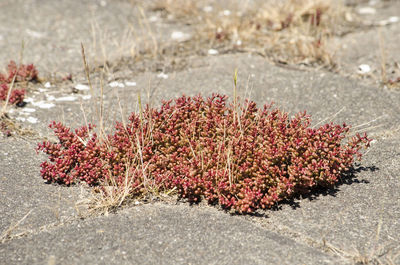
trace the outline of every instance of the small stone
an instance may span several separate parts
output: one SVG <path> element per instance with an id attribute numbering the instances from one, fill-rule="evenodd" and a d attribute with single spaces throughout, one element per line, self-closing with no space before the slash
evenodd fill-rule
<path id="1" fill-rule="evenodd" d="M 130 86 L 130 87 L 138 85 L 137 84 L 137 83 L 133 81 L 126 81 L 125 84 L 126 86 Z"/>
<path id="2" fill-rule="evenodd" d="M 229 16 L 231 13 L 231 11 L 229 10 L 225 10 L 221 13 L 225 16 Z"/>
<path id="3" fill-rule="evenodd" d="M 176 40 L 174 41 L 182 42 L 187 41 L 190 37 L 190 35 L 182 32 L 180 31 L 173 31 L 171 35 L 171 39 Z"/>
<path id="4" fill-rule="evenodd" d="M 158 17 L 156 16 L 151 16 L 149 19 L 150 22 L 156 22 L 158 19 Z"/>
<path id="5" fill-rule="evenodd" d="M 158 74 L 157 77 L 160 78 L 164 79 L 168 79 L 168 74 L 166 74 L 162 72 Z"/>
<path id="6" fill-rule="evenodd" d="M 361 7 L 363 8 L 359 8 L 357 12 L 362 15 L 371 15 L 376 14 L 376 9 L 372 7 Z"/>
<path id="7" fill-rule="evenodd" d="M 370 72 L 371 71 L 371 67 L 368 65 L 366 64 L 362 64 L 358 66 L 358 73 L 361 74 L 366 74 Z"/>
<path id="8" fill-rule="evenodd" d="M 218 50 L 213 49 L 209 49 L 208 52 L 209 55 L 217 55 L 219 53 Z"/>
<path id="9" fill-rule="evenodd" d="M 117 87 L 122 88 L 126 86 L 122 83 L 116 81 L 112 81 L 114 82 L 109 83 L 109 86 L 114 88 Z"/>
<path id="10" fill-rule="evenodd" d="M 203 9 L 203 11 L 208 13 L 213 11 L 213 7 L 211 6 L 205 6 Z"/>
<path id="11" fill-rule="evenodd" d="M 32 113 L 36 111 L 36 109 L 32 108 L 24 108 L 23 107 L 22 112 Z"/>
<path id="12" fill-rule="evenodd" d="M 28 116 L 27 121 L 34 124 L 38 122 L 38 119 L 33 117 L 29 117 Z"/>
<path id="13" fill-rule="evenodd" d="M 81 84 L 77 84 L 74 88 L 81 91 L 85 90 L 89 90 L 90 89 L 89 86 Z"/>
<path id="14" fill-rule="evenodd" d="M 399 22 L 399 17 L 395 16 L 390 16 L 392 17 L 389 17 L 388 21 L 391 23 L 395 23 Z"/>
<path id="15" fill-rule="evenodd" d="M 74 101 L 78 98 L 77 97 L 73 96 L 66 96 L 64 97 L 56 98 L 55 101 Z"/>

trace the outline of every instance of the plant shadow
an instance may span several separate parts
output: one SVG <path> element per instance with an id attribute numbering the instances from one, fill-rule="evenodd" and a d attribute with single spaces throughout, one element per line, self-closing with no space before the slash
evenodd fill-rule
<path id="1" fill-rule="evenodd" d="M 346 172 L 342 174 L 341 178 L 335 185 L 328 187 L 324 187 L 318 186 L 311 189 L 308 193 L 302 194 L 298 194 L 290 198 L 281 201 L 270 209 L 264 210 L 257 210 L 257 212 L 246 214 L 255 217 L 261 217 L 268 218 L 268 212 L 272 210 L 273 211 L 277 211 L 282 210 L 283 205 L 288 205 L 294 210 L 301 207 L 299 199 L 304 200 L 306 199 L 310 201 L 316 200 L 322 196 L 331 196 L 336 197 L 336 195 L 340 190 L 340 186 L 344 185 L 361 184 L 368 184 L 369 180 L 361 179 L 357 176 L 358 173 L 367 171 L 368 172 L 374 172 L 380 169 L 375 166 L 361 166 L 360 164 L 356 164 L 355 166 L 351 168 Z M 236 215 L 238 213 L 231 213 L 232 215 Z"/>

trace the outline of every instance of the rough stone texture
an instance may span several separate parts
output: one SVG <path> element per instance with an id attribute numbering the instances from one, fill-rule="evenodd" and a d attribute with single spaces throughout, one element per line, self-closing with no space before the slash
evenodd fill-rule
<path id="1" fill-rule="evenodd" d="M 45 185 L 43 180 L 37 177 L 40 169 L 38 166 L 44 157 L 36 155 L 34 143 L 18 139 L 10 140 L 1 140 L 0 163 L 1 172 L 0 181 L 0 191 L 1 199 L 0 212 L 2 213 L 0 217 L 0 231 L 4 232 L 15 225 L 26 215 L 28 216 L 11 231 L 11 234 L 17 234 L 39 229 L 46 226 L 56 225 L 67 221 L 78 214 L 75 209 L 75 203 L 80 197 L 80 187 L 74 187 L 70 188 L 52 185 Z"/>
<path id="2" fill-rule="evenodd" d="M 316 250 L 304 244 L 295 242 L 289 238 L 261 228 L 250 222 L 238 217 L 234 217 L 211 208 L 191 207 L 187 205 L 177 205 L 171 206 L 159 204 L 153 204 L 133 208 L 117 214 L 95 218 L 46 231 L 28 238 L 16 239 L 1 248 L 0 255 L 11 263 L 19 262 L 24 264 L 43 263 L 52 259 L 58 264 L 83 263 L 110 264 L 246 264 L 327 264 L 340 262 L 340 259 L 332 257 L 325 253 Z"/>
<path id="3" fill-rule="evenodd" d="M 35 62 L 41 72 L 65 74 L 75 72 L 82 69 L 81 43 L 85 45 L 87 58 L 92 63 L 101 63 L 105 60 L 111 60 L 124 55 L 129 55 L 134 51 L 150 48 L 151 43 L 146 26 L 142 20 L 148 19 L 141 17 L 137 7 L 141 5 L 133 5 L 128 1 L 112 1 L 90 0 L 76 1 L 62 0 L 57 2 L 38 0 L 7 0 L 0 2 L 0 8 L 6 12 L 0 12 L 0 61 L 5 62 L 11 59 L 18 60 L 20 56 L 22 40 L 25 42 L 23 53 L 24 62 Z M 168 27 L 154 27 L 153 36 L 162 39 L 171 34 Z M 148 22 L 151 29 L 153 23 Z"/>
<path id="4" fill-rule="evenodd" d="M 92 47 L 91 22 L 96 21 L 104 34 L 111 34 L 114 41 L 125 37 L 128 21 L 135 25 L 140 14 L 129 1 L 77 1 L 19 0 L 0 2 L 0 23 L 0 61 L 5 62 L 18 56 L 21 39 L 25 37 L 24 61 L 36 63 L 42 76 L 70 72 L 74 75 L 73 82 L 52 82 L 50 89 L 39 83 L 28 94 L 29 103 L 23 108 L 14 108 L 9 111 L 10 117 L 33 117 L 39 119 L 37 124 L 22 123 L 37 132 L 35 138 L 17 136 L 0 139 L 0 264 L 144 264 L 350 264 L 365 260 L 378 263 L 400 264 L 400 180 L 399 176 L 400 154 L 400 95 L 398 91 L 379 87 L 374 76 L 362 80 L 357 78 L 356 67 L 361 63 L 369 63 L 375 69 L 379 68 L 377 28 L 365 28 L 342 37 L 338 40 L 348 48 L 338 51 L 337 58 L 341 63 L 338 73 L 304 67 L 275 65 L 259 55 L 244 53 L 235 53 L 212 56 L 181 56 L 137 62 L 121 61 L 104 86 L 105 121 L 109 129 L 116 120 L 121 120 L 118 97 L 125 117 L 137 108 L 137 94 L 141 94 L 144 102 L 148 102 L 147 93 L 153 106 L 159 105 L 161 100 L 186 95 L 221 93 L 233 95 L 232 75 L 235 69 L 239 70 L 239 96 L 252 98 L 260 105 L 273 101 L 280 107 L 292 114 L 305 110 L 312 115 L 314 125 L 332 120 L 352 124 L 355 131 L 366 132 L 375 140 L 361 163 L 356 165 L 352 178 L 346 178 L 333 189 L 316 191 L 311 195 L 280 204 L 277 209 L 261 212 L 253 216 L 235 216 L 208 206 L 192 206 L 184 204 L 152 203 L 121 209 L 115 214 L 81 219 L 75 204 L 87 195 L 87 191 L 79 186 L 65 187 L 45 184 L 40 177 L 40 163 L 46 156 L 36 154 L 34 149 L 38 141 L 53 137 L 47 126 L 51 120 L 60 120 L 73 127 L 85 125 L 82 106 L 88 121 L 98 122 L 96 107 L 100 93 L 98 73 L 93 74 L 94 94 L 92 99 L 84 99 L 91 91 L 73 91 L 74 85 L 87 83 L 81 70 L 80 42 L 89 43 L 87 50 L 89 57 L 100 53 Z M 398 24 L 381 27 L 389 60 L 398 61 Z M 385 1 L 376 6 L 378 13 L 374 19 L 378 21 L 400 13 L 400 5 L 395 1 Z M 159 21 L 152 25 L 158 39 L 168 39 L 172 30 L 191 29 L 187 26 Z M 123 43 L 108 40 L 103 42 L 111 51 L 119 44 L 122 52 L 117 51 L 109 58 L 129 54 L 125 48 L 138 40 Z M 136 82 L 136 86 L 111 87 L 108 83 L 114 80 Z M 42 109 L 36 105 L 39 101 L 56 104 L 52 109 Z M 75 101 L 55 100 L 67 96 L 75 96 Z M 145 8 L 146 17 L 158 15 Z M 25 108 L 33 108 L 36 112 L 26 113 Z"/>
<path id="5" fill-rule="evenodd" d="M 399 23 L 395 23 L 384 26 L 379 26 L 379 23 L 383 23 L 393 17 L 400 19 L 399 13 L 400 7 L 400 2 L 396 1 L 378 1 L 377 5 L 373 6 L 363 5 L 359 7 L 370 7 L 375 8 L 376 13 L 372 15 L 359 15 L 366 25 L 375 25 L 366 27 L 366 29 L 357 31 L 337 39 L 333 42 L 335 47 L 337 61 L 340 66 L 339 72 L 344 75 L 349 75 L 353 77 L 358 77 L 367 81 L 378 84 L 382 81 L 382 73 L 381 71 L 382 65 L 385 65 L 387 78 L 392 79 L 399 77 L 400 71 L 399 67 L 394 64 L 400 60 L 400 54 L 397 52 L 400 48 L 400 43 L 396 40 L 400 33 Z M 371 67 L 371 72 L 363 75 L 358 74 L 359 65 L 366 64 Z M 394 71 L 397 74 L 390 74 Z"/>

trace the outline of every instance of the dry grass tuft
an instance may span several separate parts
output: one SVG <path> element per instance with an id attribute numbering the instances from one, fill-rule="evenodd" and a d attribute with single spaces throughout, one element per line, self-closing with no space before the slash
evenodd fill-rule
<path id="1" fill-rule="evenodd" d="M 176 19 L 182 19 L 182 18 L 186 19 L 190 17 L 197 16 L 199 13 L 199 8 L 201 5 L 203 1 L 181 0 L 159 0 L 157 1 L 156 1 L 152 8 L 153 11 L 159 11 L 163 12 L 165 16 L 171 15 Z"/>
<path id="2" fill-rule="evenodd" d="M 382 86 L 385 86 L 390 89 L 400 89 L 400 64 L 399 62 L 395 62 L 391 65 L 388 63 L 386 51 L 385 46 L 385 41 L 382 35 L 381 31 L 379 31 L 379 43 L 380 71 L 380 82 Z"/>
<path id="3" fill-rule="evenodd" d="M 27 217 L 31 214 L 32 210 L 31 210 L 19 220 L 13 224 L 9 226 L 9 228 L 4 231 L 3 232 L 0 236 L 0 243 L 4 243 L 5 242 L 13 237 L 13 233 Z M 22 233 L 23 234 L 26 232 Z"/>
<path id="4" fill-rule="evenodd" d="M 368 243 L 367 249 L 361 250 L 353 246 L 353 248 L 349 250 L 345 250 L 339 247 L 337 247 L 327 242 L 324 238 L 322 247 L 325 251 L 333 253 L 350 262 L 356 265 L 384 265 L 392 265 L 397 264 L 398 259 L 400 256 L 400 248 L 391 246 L 389 244 L 381 245 L 383 244 L 378 244 L 380 236 L 381 229 L 383 224 L 382 216 L 379 220 L 375 233 Z"/>
<path id="5" fill-rule="evenodd" d="M 4 135 L 5 137 L 9 137 L 13 135 L 17 135 L 21 137 L 31 137 L 36 135 L 36 134 L 32 129 L 23 127 L 20 123 L 15 120 L 10 118 L 7 113 L 5 113 L 0 116 L 0 133 Z"/>
<path id="6" fill-rule="evenodd" d="M 257 52 L 266 56 L 277 62 L 284 63 L 306 64 L 308 65 L 317 64 L 331 67 L 335 65 L 333 58 L 333 52 L 327 45 L 332 35 L 340 35 L 354 25 L 354 15 L 349 7 L 345 6 L 342 1 L 324 0 L 288 0 L 284 1 L 270 0 L 260 6 L 252 6 L 242 3 L 235 6 L 224 7 L 218 6 L 205 6 L 206 2 L 193 0 L 185 1 L 159 0 L 152 10 L 160 10 L 168 14 L 169 18 L 189 21 L 192 25 L 196 19 L 195 25 L 197 33 L 194 38 L 198 42 L 208 41 L 214 48 L 223 48 Z"/>
<path id="7" fill-rule="evenodd" d="M 326 251 L 333 253 L 350 262 L 355 265 L 392 265 L 396 264 L 400 256 L 400 251 L 395 252 L 391 251 L 394 249 L 389 249 L 382 246 L 376 247 L 367 252 L 360 251 L 359 249 L 354 248 L 351 250 L 344 250 L 326 242 L 324 242 L 324 247 Z"/>

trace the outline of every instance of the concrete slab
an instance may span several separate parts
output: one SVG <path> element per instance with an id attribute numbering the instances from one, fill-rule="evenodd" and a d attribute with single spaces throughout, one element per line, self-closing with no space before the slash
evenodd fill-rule
<path id="1" fill-rule="evenodd" d="M 383 64 L 385 70 L 386 78 L 394 80 L 400 77 L 400 68 L 395 64 L 400 62 L 400 56 L 398 52 L 400 45 L 398 39 L 400 32 L 400 3 L 397 1 L 376 1 L 375 5 L 365 3 L 359 6 L 356 10 L 363 8 L 372 8 L 377 13 L 368 15 L 359 15 L 364 24 L 373 26 L 367 26 L 363 29 L 352 32 L 342 37 L 336 38 L 333 43 L 336 51 L 335 57 L 339 66 L 339 70 L 342 74 L 363 79 L 369 83 L 379 84 L 383 81 L 382 68 Z M 360 73 L 359 66 L 364 64 L 369 66 L 371 70 L 364 73 Z M 399 87 L 398 84 L 395 89 L 398 91 Z M 388 22 L 393 20 L 393 23 Z"/>
<path id="2" fill-rule="evenodd" d="M 150 22 L 146 14 L 141 15 L 139 4 L 134 5 L 129 1 L 118 1 L 94 0 L 75 1 L 61 0 L 54 5 L 54 1 L 20 0 L 5 0 L 0 3 L 1 10 L 0 17 L 0 61 L 19 60 L 22 41 L 26 42 L 23 52 L 24 62 L 35 63 L 42 75 L 58 73 L 62 76 L 68 73 L 73 73 L 83 69 L 81 53 L 81 42 L 85 45 L 87 58 L 89 62 L 98 64 L 124 56 L 129 56 L 145 49 L 152 49 L 153 41 L 170 38 L 171 30 L 157 21 Z M 156 27 L 152 25 L 156 23 L 161 24 Z M 158 39 L 151 40 L 151 36 Z M 152 28 L 155 31 L 150 34 Z"/>
<path id="3" fill-rule="evenodd" d="M 131 112 L 137 110 L 137 97 L 140 92 L 143 102 L 148 102 L 148 95 L 153 106 L 159 105 L 162 99 L 179 97 L 183 94 L 208 96 L 215 92 L 233 96 L 233 82 L 232 78 L 235 68 L 239 70 L 239 84 L 238 93 L 242 98 L 249 97 L 254 100 L 260 107 L 266 103 L 275 102 L 277 106 L 292 114 L 306 110 L 313 118 L 315 124 L 332 120 L 339 123 L 344 122 L 357 127 L 357 131 L 367 130 L 371 136 L 398 129 L 400 108 L 397 104 L 400 94 L 389 90 L 364 84 L 358 80 L 342 77 L 328 72 L 309 69 L 305 70 L 294 70 L 275 66 L 267 62 L 262 56 L 243 54 L 218 56 L 194 57 L 189 59 L 193 66 L 178 72 L 156 73 L 149 72 L 143 73 L 136 73 L 128 69 L 122 69 L 117 81 L 125 87 L 112 87 L 106 83 L 104 90 L 104 114 L 105 123 L 110 127 L 121 118 L 118 100 L 120 101 L 125 117 Z M 26 107 L 37 110 L 29 115 L 24 114 L 24 109 L 15 109 L 9 114 L 13 117 L 32 117 L 38 119 L 39 123 L 33 124 L 25 123 L 47 136 L 51 133 L 46 127 L 52 120 L 63 121 L 70 126 L 75 127 L 84 125 L 83 111 L 89 122 L 97 123 L 99 119 L 95 108 L 99 108 L 100 82 L 95 77 L 92 81 L 94 85 L 94 96 L 90 99 L 84 98 L 91 95 L 90 91 L 81 91 L 77 94 L 72 92 L 74 86 L 80 83 L 85 84 L 85 80 L 81 78 L 77 83 L 69 83 L 57 85 L 45 92 L 34 92 L 29 95 L 29 101 Z M 38 103 L 55 104 L 51 109 L 42 109 Z M 123 85 L 127 82 L 135 82 L 134 86 Z"/>
<path id="4" fill-rule="evenodd" d="M 380 88 L 377 84 L 322 70 L 286 65 L 276 66 L 260 55 L 245 53 L 205 56 L 188 53 L 169 55 L 164 58 L 150 58 L 139 63 L 127 59 L 121 60 L 106 79 L 104 93 L 105 122 L 110 129 L 114 122 L 121 119 L 118 97 L 125 116 L 136 109 L 138 92 L 145 103 L 148 99 L 157 107 L 161 100 L 187 95 L 233 94 L 233 72 L 239 70 L 239 95 L 251 98 L 261 105 L 275 100 L 277 106 L 293 114 L 306 109 L 312 116 L 314 125 L 329 121 L 346 122 L 355 126 L 354 131 L 366 132 L 375 140 L 361 164 L 357 165 L 353 178 L 347 178 L 334 189 L 316 191 L 309 196 L 280 204 L 276 211 L 270 210 L 251 216 L 234 216 L 207 206 L 174 205 L 162 203 L 149 204 L 122 209 L 115 214 L 81 219 L 74 206 L 81 196 L 80 186 L 64 187 L 44 184 L 39 172 L 39 165 L 46 157 L 33 151 L 37 142 L 52 135 L 47 126 L 51 120 L 63 121 L 70 127 L 84 126 L 82 107 L 88 120 L 96 123 L 98 119 L 95 107 L 100 93 L 98 73 L 93 73 L 94 94 L 89 100 L 90 90 L 74 90 L 77 84 L 87 84 L 81 70 L 80 43 L 83 39 L 93 46 L 90 21 L 97 21 L 100 28 L 110 33 L 114 40 L 123 39 L 127 20 L 135 24 L 139 15 L 128 1 L 60 1 L 55 5 L 52 1 L 7 1 L 0 3 L 0 8 L 10 12 L 0 12 L 0 60 L 5 61 L 18 55 L 21 36 L 26 38 L 25 61 L 31 61 L 39 66 L 39 71 L 45 75 L 55 72 L 73 72 L 74 82 L 53 82 L 49 88 L 40 83 L 28 92 L 26 108 L 14 108 L 8 112 L 12 118 L 37 118 L 37 123 L 22 122 L 37 132 L 35 138 L 0 138 L 0 236 L 0 263 L 9 264 L 75 264 L 121 264 L 142 263 L 159 264 L 316 264 L 379 263 L 400 264 L 400 224 L 400 183 L 399 172 L 400 120 L 399 93 L 394 90 Z M 350 47 L 342 52 L 339 58 L 353 66 L 361 62 L 377 63 L 375 57 L 370 55 L 378 49 L 375 29 L 355 32 L 340 39 Z M 397 26 L 382 27 L 383 35 L 388 37 L 388 52 L 396 49 Z M 170 37 L 171 30 L 184 28 L 188 25 L 173 25 L 160 21 L 157 33 L 159 39 Z M 113 41 L 105 41 L 108 50 L 116 47 Z M 373 39 L 366 50 L 361 44 Z M 393 13 L 398 7 L 397 3 L 393 3 Z M 109 85 L 114 81 L 119 83 L 115 86 Z"/>
<path id="5" fill-rule="evenodd" d="M 268 220 L 253 220 L 262 223 L 267 228 L 288 236 L 291 235 L 301 241 L 308 240 L 312 244 L 323 247 L 325 243 L 340 249 L 343 255 L 352 255 L 356 257 L 367 257 L 372 261 L 382 255 L 382 262 L 397 264 L 400 262 L 398 255 L 400 251 L 400 239 L 398 230 L 400 226 L 399 220 L 400 206 L 400 195 L 398 191 L 400 187 L 399 168 L 399 153 L 398 148 L 399 134 L 397 137 L 381 141 L 373 146 L 371 150 L 366 156 L 354 179 L 344 179 L 342 184 L 335 189 L 324 194 L 317 194 L 301 199 L 296 200 L 290 205 L 281 205 L 280 210 L 270 212 Z"/>
<path id="6" fill-rule="evenodd" d="M 32 264 L 41 264 L 49 262 L 60 264 L 82 263 L 87 264 L 198 264 L 334 264 L 347 262 L 300 243 L 296 243 L 291 239 L 261 228 L 239 217 L 234 217 L 211 208 L 191 207 L 187 205 L 173 205 L 154 204 L 140 206 L 114 215 L 104 216 L 48 230 L 36 235 L 14 240 L 3 245 L 0 249 L 0 258 L 7 263 Z"/>
<path id="7" fill-rule="evenodd" d="M 127 109 L 134 109 L 136 97 L 140 89 L 145 95 L 145 87 L 150 77 L 154 80 L 158 80 L 152 100 L 156 103 L 167 96 L 173 98 L 183 94 L 194 95 L 200 93 L 207 95 L 213 92 L 232 94 L 232 73 L 236 67 L 241 67 L 240 76 L 251 76 L 252 97 L 260 104 L 274 100 L 279 106 L 292 113 L 307 109 L 311 115 L 316 116 L 315 122 L 332 117 L 335 122 L 345 121 L 351 124 L 361 125 L 365 123 L 372 122 L 358 129 L 364 129 L 377 140 L 361 165 L 360 172 L 355 173 L 355 180 L 347 179 L 335 190 L 325 192 L 329 196 L 321 196 L 321 191 L 312 196 L 313 200 L 305 199 L 292 203 L 293 208 L 285 203 L 279 211 L 266 211 L 267 217 L 255 217 L 250 220 L 267 231 L 276 231 L 299 244 L 305 244 L 319 251 L 325 250 L 323 242 L 342 249 L 344 257 L 352 251 L 351 245 L 361 253 L 375 247 L 384 247 L 384 251 L 397 251 L 399 228 L 397 223 L 400 218 L 399 199 L 399 179 L 396 174 L 399 160 L 396 145 L 400 139 L 400 134 L 396 129 L 399 123 L 398 94 L 361 84 L 357 81 L 319 71 L 296 71 L 274 66 L 266 62 L 262 57 L 243 55 L 224 55 L 226 56 L 198 58 L 206 66 L 169 74 L 167 79 L 157 77 L 156 73 L 146 73 L 128 77 L 136 81 L 138 86 L 121 88 L 119 92 L 122 106 Z M 49 116 L 49 110 L 39 110 L 35 115 L 41 122 L 35 125 L 38 129 L 45 126 L 56 114 L 61 115 L 63 108 L 68 107 L 72 111 L 64 112 L 63 117 L 72 126 L 84 125 L 79 102 L 58 103 Z M 113 88 L 107 87 L 106 92 L 105 106 L 109 121 L 120 120 Z M 18 176 L 23 180 L 33 175 L 34 181 L 40 183 L 38 161 L 35 157 L 36 165 L 30 170 L 24 171 L 15 174 L 10 163 L 6 167 L 6 177 Z M 93 221 L 87 220 L 72 225 L 60 225 L 57 231 L 65 231 L 64 238 L 68 238 L 69 230 Z M 5 207 L 5 213 L 15 208 L 21 217 L 28 208 L 13 204 Z M 35 213 L 30 220 L 36 219 L 43 225 L 57 221 L 43 220 L 41 211 Z M 243 87 L 246 79 L 240 77 L 239 93 L 243 94 L 247 91 Z M 26 197 L 17 191 L 14 200 L 17 202 Z M 217 212 L 218 218 L 228 218 L 228 214 Z M 45 240 L 51 233 L 44 236 L 40 239 L 32 235 L 32 240 Z M 44 198 L 40 195 L 31 193 L 40 202 Z M 375 244 L 374 236 L 379 226 L 380 231 Z M 52 191 L 58 187 L 42 185 Z M 20 156 L 17 149 L 14 153 L 15 160 Z M 61 188 L 64 195 L 68 194 L 67 188 Z M 341 108 L 345 108 L 342 112 L 333 117 Z M 67 216 L 74 218 L 74 214 L 70 212 Z M 26 260 L 26 262 L 36 261 L 40 263 L 40 260 Z M 9 186 L 18 185 L 11 182 Z M 299 250 L 295 253 L 305 253 Z M 72 261 L 67 258 L 66 263 Z"/>
<path id="8" fill-rule="evenodd" d="M 39 230 L 47 226 L 58 225 L 78 217 L 78 212 L 76 211 L 75 202 L 79 200 L 81 192 L 81 187 L 70 187 L 70 188 L 53 185 L 46 185 L 42 179 L 38 178 L 39 166 L 41 160 L 46 157 L 42 155 L 36 155 L 34 142 L 13 138 L 15 139 L 2 139 L 0 143 L 0 166 L 1 170 L 0 179 L 0 232 L 1 240 L 6 240 L 7 238 Z"/>

